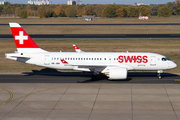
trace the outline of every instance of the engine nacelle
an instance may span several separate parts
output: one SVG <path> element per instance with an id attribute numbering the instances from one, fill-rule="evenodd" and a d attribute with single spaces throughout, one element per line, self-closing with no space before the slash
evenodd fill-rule
<path id="1" fill-rule="evenodd" d="M 109 76 L 108 76 L 110 80 L 124 79 L 127 79 L 127 69 L 125 68 L 110 68 L 109 71 Z"/>

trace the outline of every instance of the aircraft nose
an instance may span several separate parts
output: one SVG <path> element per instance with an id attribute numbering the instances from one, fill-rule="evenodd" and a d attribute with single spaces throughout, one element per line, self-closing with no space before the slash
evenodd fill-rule
<path id="1" fill-rule="evenodd" d="M 173 68 L 177 67 L 177 64 L 173 62 L 171 64 L 171 68 Z"/>

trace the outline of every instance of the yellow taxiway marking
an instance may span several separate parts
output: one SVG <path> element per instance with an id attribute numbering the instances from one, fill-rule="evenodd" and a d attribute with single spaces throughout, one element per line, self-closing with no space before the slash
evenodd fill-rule
<path id="1" fill-rule="evenodd" d="M 64 87 L 59 87 L 46 89 L 34 92 L 23 96 L 12 100 L 8 102 L 12 102 L 25 97 L 35 94 L 41 92 L 55 89 L 60 88 L 67 87 L 69 86 L 62 86 Z"/>
<path id="2" fill-rule="evenodd" d="M 31 95 L 34 94 L 45 91 L 55 89 L 60 88 L 62 87 L 51 88 L 38 91 L 28 94 L 18 98 L 12 100 L 13 96 L 12 92 L 11 92 L 8 90 L 0 87 L 0 89 L 2 89 L 6 91 L 10 94 L 10 98 L 5 102 L 1 104 L 0 105 L 1 106 L 6 104 L 10 102 L 16 101 L 17 100 Z M 65 87 L 69 87 L 67 86 L 62 86 Z"/>
<path id="3" fill-rule="evenodd" d="M 175 81 L 180 81 L 180 79 L 175 79 Z"/>
<path id="4" fill-rule="evenodd" d="M 55 89 L 59 88 L 68 87 L 69 85 L 68 86 L 64 86 L 60 87 L 50 88 L 38 91 L 28 94 L 18 98 L 12 100 L 13 96 L 13 94 L 8 90 L 0 87 L 0 89 L 6 90 L 8 93 L 9 91 L 9 93 L 11 96 L 7 101 L 1 104 L 0 105 L 1 106 L 10 102 L 12 102 L 20 99 L 34 94 L 41 92 Z M 79 85 L 80 85 L 80 84 L 79 83 Z"/>
<path id="5" fill-rule="evenodd" d="M 11 100 L 13 98 L 13 94 L 8 90 L 0 87 L 0 89 L 6 90 L 8 93 L 9 91 L 9 93 L 11 96 L 7 101 L 1 104 L 0 105 L 1 106 L 7 104 L 7 103 L 15 101 L 28 96 L 38 93 L 45 91 L 56 89 L 61 88 L 68 87 L 69 85 L 66 86 L 58 87 L 45 89 L 43 90 L 38 91 L 25 95 L 15 99 Z M 83 84 L 81 84 L 73 85 L 69 84 L 72 86 L 78 86 Z M 83 85 L 85 85 L 84 83 Z M 89 85 L 89 84 L 88 83 L 88 85 Z"/>
<path id="6" fill-rule="evenodd" d="M 12 92 L 4 88 L 0 87 L 0 89 L 7 91 L 10 95 L 10 98 L 5 102 L 1 104 L 0 105 L 1 106 L 9 102 L 10 102 L 13 97 L 13 96 Z"/>

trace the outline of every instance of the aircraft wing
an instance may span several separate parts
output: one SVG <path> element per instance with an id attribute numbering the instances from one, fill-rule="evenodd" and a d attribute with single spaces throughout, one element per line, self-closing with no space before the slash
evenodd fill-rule
<path id="1" fill-rule="evenodd" d="M 108 65 L 104 65 L 94 64 L 88 64 L 84 65 L 76 64 L 70 64 L 66 61 L 62 59 L 61 58 L 61 62 L 66 66 L 73 66 L 86 67 L 86 68 L 91 67 L 106 67 Z"/>
<path id="2" fill-rule="evenodd" d="M 88 64 L 84 65 L 80 64 L 70 64 L 66 61 L 65 60 L 61 60 L 62 63 L 66 66 L 75 66 L 79 68 L 85 68 L 94 69 L 101 68 L 114 67 L 121 67 L 119 68 L 123 67 L 121 68 L 127 68 L 127 70 L 133 70 L 134 68 L 132 66 L 124 64 L 122 64 L 118 66 L 113 64 L 108 64 L 110 63 L 106 64 L 101 64 L 103 65 L 95 64 Z"/>

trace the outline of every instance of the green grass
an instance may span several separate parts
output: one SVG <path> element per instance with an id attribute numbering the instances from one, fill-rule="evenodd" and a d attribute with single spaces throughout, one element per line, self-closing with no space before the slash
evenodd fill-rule
<path id="1" fill-rule="evenodd" d="M 168 70 L 167 72 L 176 73 L 180 73 L 180 49 L 179 47 L 180 43 L 180 39 L 43 39 L 45 40 L 39 39 L 35 39 L 35 41 L 39 47 L 48 51 L 60 51 L 60 50 L 64 52 L 73 52 L 74 50 L 73 46 L 71 45 L 75 44 L 81 49 L 84 51 L 91 52 L 127 52 L 125 51 L 134 52 L 149 52 L 158 53 L 164 55 L 172 60 L 174 60 L 178 67 L 172 70 Z M 40 70 L 44 68 L 40 67 L 39 67 L 22 63 L 21 63 L 7 59 L 5 59 L 5 53 L 11 53 L 17 50 L 16 49 L 13 39 L 0 39 L 0 63 L 1 61 L 0 68 L 0 72 L 29 72 L 32 70 Z"/>

